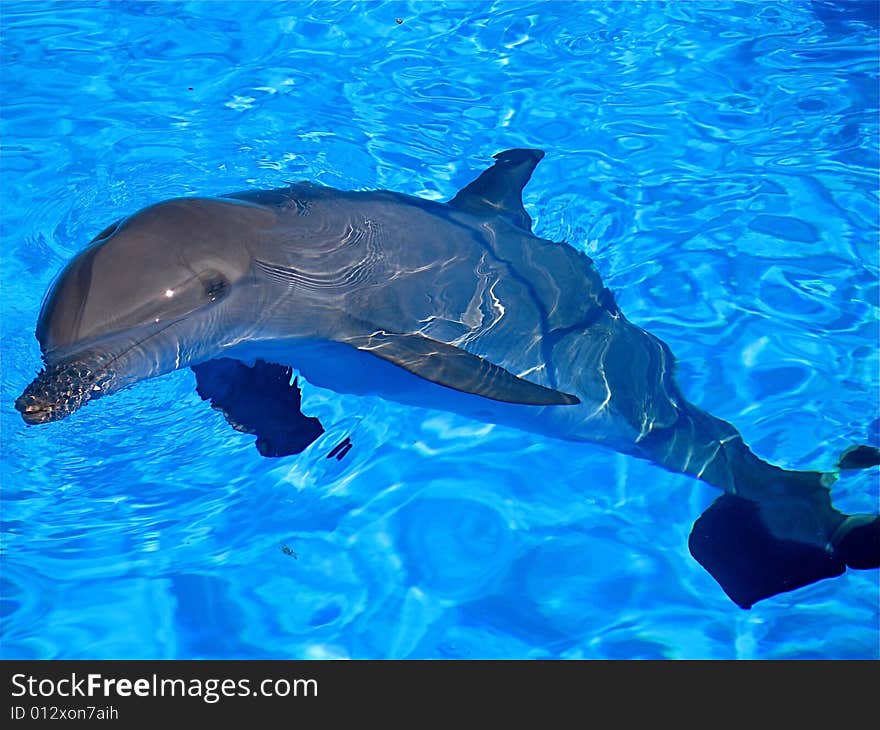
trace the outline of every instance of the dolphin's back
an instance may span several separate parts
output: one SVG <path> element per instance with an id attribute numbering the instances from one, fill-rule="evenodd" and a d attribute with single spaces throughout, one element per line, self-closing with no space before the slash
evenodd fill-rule
<path id="1" fill-rule="evenodd" d="M 520 363 L 527 369 L 537 367 L 549 350 L 539 346 L 590 325 L 614 304 L 590 258 L 569 245 L 539 238 L 508 223 L 503 217 L 486 218 L 442 204 L 392 192 L 339 191 L 309 184 L 298 184 L 289 188 L 229 195 L 276 209 L 279 224 L 273 237 L 256 256 L 280 277 L 284 271 L 294 272 L 287 282 L 302 295 L 312 291 L 312 298 L 332 298 L 337 306 L 349 313 L 369 312 L 374 324 L 387 330 L 420 332 L 444 342 L 502 357 L 514 342 L 535 356 Z"/>
<path id="2" fill-rule="evenodd" d="M 569 245 L 539 238 L 502 215 L 491 215 L 388 191 L 340 191 L 310 184 L 298 184 L 286 189 L 235 195 L 276 210 L 278 226 L 255 255 L 263 274 L 284 284 L 277 295 L 288 299 L 286 310 L 324 312 L 322 336 L 342 343 L 375 332 L 423 336 L 468 352 L 540 386 L 576 395 L 582 404 L 548 420 L 531 417 L 536 426 L 579 440 L 600 440 L 624 451 L 648 429 L 675 422 L 678 394 L 671 379 L 673 362 L 666 346 L 624 318 L 589 257 Z"/>

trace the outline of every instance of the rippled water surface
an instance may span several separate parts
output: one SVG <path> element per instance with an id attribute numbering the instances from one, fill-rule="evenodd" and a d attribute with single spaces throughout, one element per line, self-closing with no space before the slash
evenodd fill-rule
<path id="1" fill-rule="evenodd" d="M 847 445 L 878 442 L 878 5 L 874 3 L 243 3 L 5 3 L 0 6 L 2 165 L 2 657 L 267 657 L 878 658 L 878 572 L 852 572 L 740 610 L 687 554 L 689 526 L 717 492 L 690 478 L 595 447 L 559 442 L 450 415 L 304 386 L 304 408 L 327 424 L 328 434 L 298 457 L 267 459 L 196 396 L 192 371 L 180 371 L 94 403 L 66 421 L 27 429 L 11 405 L 40 362 L 33 328 L 43 294 L 59 267 L 111 221 L 167 197 L 272 187 L 303 178 L 343 188 L 382 188 L 447 200 L 505 148 L 524 146 L 547 150 L 524 196 L 538 235 L 569 242 L 590 254 L 629 319 L 664 339 L 679 357 L 679 381 L 691 400 L 736 425 L 759 455 L 788 468 L 830 468 Z M 843 476 L 834 488 L 835 505 L 849 512 L 877 512 L 877 470 Z M 342 462 L 323 457 L 347 433 L 357 446 Z"/>

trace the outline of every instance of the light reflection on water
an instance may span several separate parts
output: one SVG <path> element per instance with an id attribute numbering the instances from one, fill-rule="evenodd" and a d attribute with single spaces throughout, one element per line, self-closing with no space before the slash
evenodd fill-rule
<path id="1" fill-rule="evenodd" d="M 213 194 L 304 179 L 347 188 L 385 188 L 447 200 L 504 147 L 540 147 L 548 151 L 525 195 L 537 234 L 581 246 L 593 257 L 627 317 L 668 342 L 679 359 L 679 380 L 691 400 L 735 424 L 758 453 L 788 468 L 828 468 L 847 445 L 878 440 L 877 103 L 876 19 L 857 10 L 774 3 L 689 4 L 503 3 L 338 5 L 192 4 L 49 5 L 4 3 L 2 197 L 3 370 L 2 380 L 3 657 L 879 657 L 877 573 L 850 573 L 740 611 L 686 554 L 689 526 L 715 493 L 695 481 L 616 454 L 368 398 L 342 397 L 306 383 L 303 402 L 330 427 L 321 442 L 300 457 L 268 461 L 198 398 L 189 371 L 141 384 L 48 427 L 25 429 L 11 405 L 39 361 L 33 329 L 42 294 L 62 263 L 116 217 L 172 195 Z M 837 506 L 848 511 L 877 511 L 877 472 L 845 476 L 833 487 Z M 322 455 L 353 428 L 358 447 L 341 463 Z"/>

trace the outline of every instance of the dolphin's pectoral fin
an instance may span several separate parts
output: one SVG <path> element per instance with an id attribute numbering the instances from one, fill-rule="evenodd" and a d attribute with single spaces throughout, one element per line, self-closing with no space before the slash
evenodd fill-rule
<path id="1" fill-rule="evenodd" d="M 522 190 L 530 178 L 533 171 L 544 155 L 543 151 L 531 149 L 511 149 L 494 155 L 495 164 L 459 192 L 448 204 L 453 207 L 480 215 L 502 215 L 522 229 L 531 232 L 531 219 L 522 205 Z"/>
<path id="2" fill-rule="evenodd" d="M 759 507 L 756 503 L 741 497 L 725 494 L 717 499 L 696 521 L 689 538 L 689 548 L 692 555 L 712 576 L 731 599 L 741 607 L 747 609 L 760 600 L 842 574 L 847 566 L 847 558 L 836 551 L 832 553 L 817 546 L 775 537 L 762 520 Z"/>
<path id="3" fill-rule="evenodd" d="M 366 336 L 349 337 L 345 341 L 361 350 L 381 358 L 431 382 L 459 391 L 507 403 L 527 405 L 574 405 L 580 403 L 577 397 L 539 385 L 518 377 L 501 367 L 463 349 L 417 334 L 392 334 L 380 331 Z"/>
<path id="4" fill-rule="evenodd" d="M 197 379 L 197 393 L 205 400 L 210 400 L 212 407 L 222 411 L 227 421 L 237 430 L 257 435 L 256 447 L 263 456 L 276 457 L 300 453 L 323 433 L 324 429 L 318 419 L 306 416 L 300 411 L 301 395 L 296 379 L 291 383 L 292 370 L 288 367 L 259 360 L 251 367 L 235 359 L 219 358 L 192 367 Z"/>

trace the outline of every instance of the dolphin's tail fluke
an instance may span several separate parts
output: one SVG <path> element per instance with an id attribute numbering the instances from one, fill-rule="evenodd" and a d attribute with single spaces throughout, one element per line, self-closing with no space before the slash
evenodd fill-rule
<path id="1" fill-rule="evenodd" d="M 866 569 L 880 567 L 880 517 L 859 515 L 844 518 L 825 546 L 775 536 L 762 516 L 761 505 L 748 499 L 725 493 L 709 507 L 694 524 L 689 540 L 690 553 L 715 579 L 731 599 L 741 607 L 747 609 L 760 600 L 805 586 L 820 580 L 840 575 L 848 568 Z"/>
<path id="2" fill-rule="evenodd" d="M 846 569 L 880 568 L 880 515 L 846 515 L 832 505 L 830 487 L 838 477 L 836 473 L 787 470 L 768 463 L 751 451 L 733 426 L 679 399 L 677 421 L 642 437 L 635 453 L 676 472 L 688 473 L 724 491 L 695 522 L 688 542 L 692 556 L 710 573 L 734 602 L 746 609 L 758 601 L 844 573 Z M 847 449 L 837 462 L 837 471 L 876 467 L 880 462 L 880 449 L 874 446 L 858 446 Z"/>
<path id="3" fill-rule="evenodd" d="M 849 568 L 858 569 L 873 569 L 880 568 L 880 516 L 872 515 L 854 515 L 847 518 L 832 538 L 832 545 L 835 556 L 844 561 Z"/>

